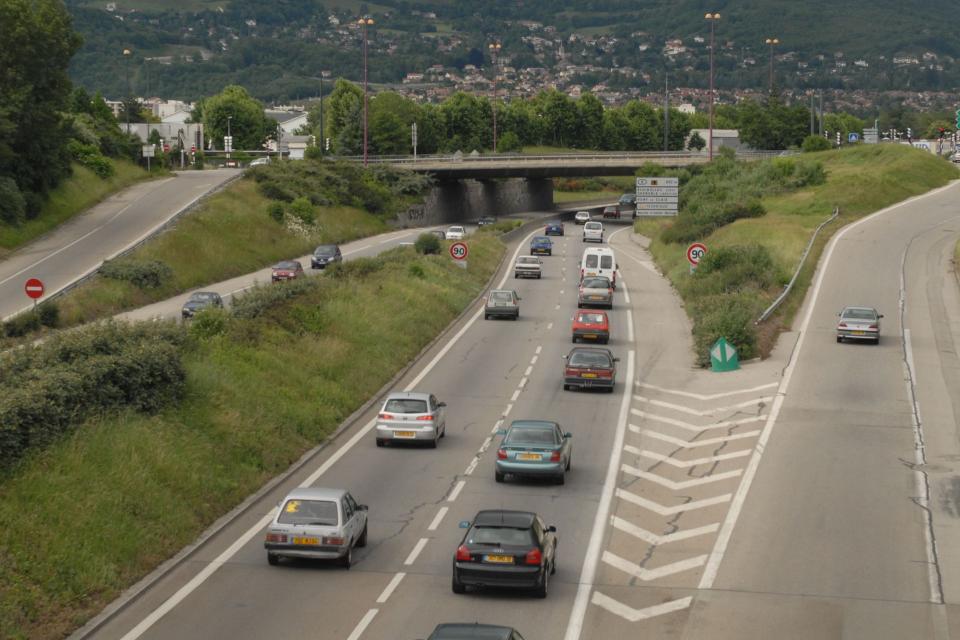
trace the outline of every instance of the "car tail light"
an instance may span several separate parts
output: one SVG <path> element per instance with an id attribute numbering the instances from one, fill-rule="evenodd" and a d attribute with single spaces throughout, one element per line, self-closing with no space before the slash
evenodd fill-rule
<path id="1" fill-rule="evenodd" d="M 559 451 L 555 451 L 551 454 L 550 458 L 550 462 L 560 462 L 561 460 L 561 455 Z"/>
<path id="2" fill-rule="evenodd" d="M 286 534 L 274 533 L 267 533 L 266 538 L 266 542 L 277 543 L 286 543 L 288 540 Z"/>
<path id="3" fill-rule="evenodd" d="M 839 328 L 847 328 L 847 324 L 842 322 L 839 324 Z"/>
<path id="4" fill-rule="evenodd" d="M 434 417 L 433 415 L 421 415 L 416 418 L 416 420 L 421 421 L 431 421 L 435 418 Z"/>
<path id="5" fill-rule="evenodd" d="M 528 565 L 540 565 L 542 562 L 542 554 L 540 549 L 534 549 L 526 554 L 525 558 L 524 563 Z"/>
<path id="6" fill-rule="evenodd" d="M 568 376 L 575 376 L 579 374 L 579 370 L 574 368 L 567 367 L 566 369 L 565 367 L 565 375 Z"/>
<path id="7" fill-rule="evenodd" d="M 508 456 L 506 452 L 503 448 L 499 448 L 497 451 L 497 459 L 502 460 L 506 460 Z"/>
<path id="8" fill-rule="evenodd" d="M 380 413 L 378 417 L 381 419 L 388 420 L 392 420 L 396 417 L 392 414 L 386 413 Z"/>
<path id="9" fill-rule="evenodd" d="M 874 329 L 874 330 L 878 329 L 878 325 L 876 324 L 871 324 L 869 327 L 869 329 Z"/>
<path id="10" fill-rule="evenodd" d="M 345 538 L 341 537 L 331 536 L 326 536 L 322 538 L 322 543 L 325 545 L 340 546 L 344 544 Z"/>
<path id="11" fill-rule="evenodd" d="M 599 378 L 612 378 L 613 374 L 613 370 L 597 370 L 596 372 Z"/>
<path id="12" fill-rule="evenodd" d="M 460 545 L 456 552 L 456 561 L 470 562 L 473 559 L 471 553 L 465 545 Z"/>

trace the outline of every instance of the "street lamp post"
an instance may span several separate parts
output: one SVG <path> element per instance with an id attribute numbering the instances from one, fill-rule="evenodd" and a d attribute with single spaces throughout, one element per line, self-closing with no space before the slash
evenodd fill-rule
<path id="1" fill-rule="evenodd" d="M 369 17 L 362 17 L 358 20 L 358 24 L 361 25 L 363 41 L 363 146 L 363 163 L 366 168 L 368 162 L 368 102 L 367 53 L 367 27 L 374 24 L 374 20 Z"/>
<path id="2" fill-rule="evenodd" d="M 232 143 L 231 124 L 232 116 L 228 116 L 227 119 L 228 130 L 227 135 L 227 140 L 229 140 L 229 143 L 225 144 L 226 158 L 230 159 L 230 153 L 232 149 Z"/>
<path id="3" fill-rule="evenodd" d="M 125 76 L 127 88 L 127 98 L 124 107 L 126 122 L 126 132 L 129 136 L 130 130 L 130 106 L 132 90 L 130 82 L 130 59 L 132 54 L 132 50 L 124 48 L 122 54 L 126 60 L 125 67 Z"/>
<path id="4" fill-rule="evenodd" d="M 769 91 L 772 96 L 774 90 L 774 47 L 781 42 L 776 38 L 766 38 L 765 43 L 770 47 L 769 68 Z"/>
<path id="5" fill-rule="evenodd" d="M 490 52 L 494 70 L 493 83 L 493 96 L 492 109 L 493 131 L 493 153 L 497 153 L 497 97 L 498 55 L 502 46 L 500 42 L 499 41 L 488 44 L 488 48 Z"/>
<path id="6" fill-rule="evenodd" d="M 328 71 L 321 71 L 320 78 L 320 103 L 319 116 L 320 124 L 319 122 L 320 134 L 320 149 L 321 157 L 324 153 L 325 130 L 324 127 L 323 102 L 323 78 L 329 76 L 330 72 Z"/>
<path id="7" fill-rule="evenodd" d="M 718 12 L 704 14 L 706 19 L 710 25 L 710 51 L 709 58 L 710 62 L 709 83 L 710 98 L 709 109 L 709 125 L 708 158 L 711 162 L 713 158 L 713 149 L 714 103 L 715 99 L 714 92 L 714 59 L 715 37 L 715 23 L 720 20 L 721 16 Z"/>

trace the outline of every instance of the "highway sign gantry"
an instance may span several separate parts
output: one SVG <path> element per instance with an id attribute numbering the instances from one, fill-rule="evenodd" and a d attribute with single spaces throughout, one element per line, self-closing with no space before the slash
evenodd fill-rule
<path id="1" fill-rule="evenodd" d="M 468 246 L 462 242 L 455 242 L 450 246 L 449 253 L 454 260 L 461 261 L 466 260 L 468 253 Z"/>
<path id="2" fill-rule="evenodd" d="M 693 267 L 696 267 L 706 253 L 708 248 L 702 243 L 693 243 L 687 247 L 686 256 L 687 259 Z"/>
<path id="3" fill-rule="evenodd" d="M 24 289 L 27 296 L 35 300 L 43 296 L 45 289 L 43 282 L 40 280 L 35 278 L 31 278 L 26 281 Z"/>

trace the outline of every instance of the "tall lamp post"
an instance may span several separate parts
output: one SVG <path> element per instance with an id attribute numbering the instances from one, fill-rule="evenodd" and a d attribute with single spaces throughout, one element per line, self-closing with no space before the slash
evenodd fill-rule
<path id="1" fill-rule="evenodd" d="M 320 145 L 320 150 L 322 156 L 324 154 L 325 136 L 323 108 L 323 78 L 330 76 L 330 71 L 321 71 L 320 78 L 320 98 L 319 121 L 320 119 L 319 127 L 321 136 Z"/>
<path id="2" fill-rule="evenodd" d="M 709 83 L 710 100 L 709 107 L 709 125 L 708 158 L 711 162 L 713 158 L 713 149 L 714 103 L 715 99 L 714 92 L 714 59 L 715 37 L 715 23 L 720 20 L 721 16 L 718 12 L 704 14 L 706 19 L 710 25 L 710 37 L 709 58 L 710 62 Z"/>
<path id="3" fill-rule="evenodd" d="M 490 52 L 494 70 L 493 83 L 493 98 L 492 107 L 493 129 L 493 153 L 497 153 L 497 97 L 498 55 L 502 47 L 501 42 L 497 41 L 487 45 Z"/>
<path id="4" fill-rule="evenodd" d="M 772 96 L 774 90 L 774 47 L 780 43 L 779 38 L 767 38 L 765 42 L 769 47 L 770 51 L 769 64 L 769 91 Z"/>
<path id="5" fill-rule="evenodd" d="M 358 22 L 362 29 L 363 45 L 363 92 L 364 96 L 363 101 L 363 162 L 365 168 L 368 163 L 368 93 L 367 64 L 367 28 L 375 23 L 371 17 L 361 17 Z"/>
<path id="6" fill-rule="evenodd" d="M 127 90 L 127 99 L 125 103 L 124 108 L 126 119 L 126 132 L 129 136 L 130 130 L 130 106 L 132 90 L 130 82 L 130 59 L 132 54 L 132 50 L 124 48 L 122 53 L 126 61 L 125 64 L 125 71 Z"/>

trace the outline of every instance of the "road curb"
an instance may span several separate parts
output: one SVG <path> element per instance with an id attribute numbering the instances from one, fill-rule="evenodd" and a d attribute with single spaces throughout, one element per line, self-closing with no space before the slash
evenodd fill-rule
<path id="1" fill-rule="evenodd" d="M 135 602 L 145 593 L 198 552 L 206 543 L 226 529 L 278 486 L 289 480 L 358 423 L 363 414 L 386 396 L 403 377 L 416 367 L 433 348 L 442 341 L 466 318 L 471 314 L 479 301 L 484 298 L 493 283 L 503 270 L 509 250 L 509 244 L 532 228 L 543 225 L 543 219 L 536 219 L 499 236 L 505 247 L 499 263 L 482 289 L 446 327 L 430 341 L 427 345 L 372 396 L 350 415 L 322 442 L 305 453 L 282 473 L 272 478 L 228 512 L 216 520 L 192 542 L 131 586 L 126 589 L 97 615 L 68 636 L 68 640 L 86 640 Z"/>

